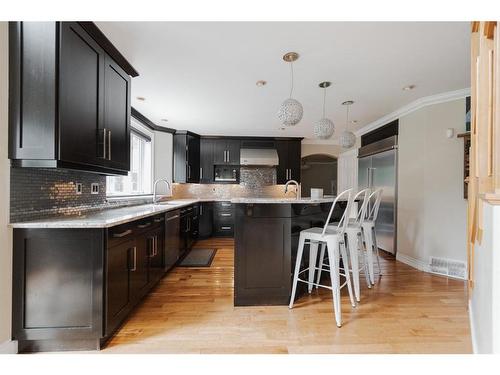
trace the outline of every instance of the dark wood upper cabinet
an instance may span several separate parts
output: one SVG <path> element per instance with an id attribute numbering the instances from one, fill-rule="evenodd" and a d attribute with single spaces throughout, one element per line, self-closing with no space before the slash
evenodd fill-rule
<path id="1" fill-rule="evenodd" d="M 277 184 L 283 184 L 290 180 L 295 180 L 300 183 L 301 177 L 301 140 L 278 140 L 275 142 L 280 164 L 277 167 Z"/>
<path id="2" fill-rule="evenodd" d="M 126 170 L 130 170 L 130 115 L 131 111 L 130 98 L 130 78 L 122 68 L 108 56 L 106 56 L 105 63 L 105 73 L 104 128 L 100 128 L 103 138 L 106 131 L 107 151 L 109 164 L 111 168 Z"/>
<path id="3" fill-rule="evenodd" d="M 85 28 L 77 22 L 11 22 L 9 26 L 10 69 L 9 86 L 10 94 L 9 129 L 10 133 L 9 154 L 13 166 L 22 167 L 68 168 L 108 174 L 127 174 L 130 166 L 130 90 L 131 76 L 110 55 L 101 45 L 110 45 L 103 42 L 104 35 L 91 23 L 85 23 Z M 95 30 L 91 36 L 87 30 Z M 120 54 L 122 65 L 124 60 Z"/>
<path id="4" fill-rule="evenodd" d="M 175 132 L 173 141 L 174 149 L 174 182 L 181 183 L 200 183 L 200 137 L 196 134 L 186 131 Z"/>
<path id="5" fill-rule="evenodd" d="M 213 164 L 216 165 L 228 164 L 229 165 L 240 165 L 240 139 L 227 139 L 223 138 L 214 140 L 214 145 Z"/>
<path id="6" fill-rule="evenodd" d="M 202 138 L 200 141 L 200 183 L 214 183 L 214 165 L 213 161 L 214 157 L 214 140 L 210 139 Z"/>

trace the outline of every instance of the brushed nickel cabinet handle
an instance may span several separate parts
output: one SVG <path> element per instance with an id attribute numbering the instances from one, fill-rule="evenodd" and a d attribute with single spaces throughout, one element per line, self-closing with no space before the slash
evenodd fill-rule
<path id="1" fill-rule="evenodd" d="M 155 218 L 154 221 L 155 222 L 157 223 L 160 222 L 164 221 L 164 218 L 162 217 L 157 217 L 159 218 Z"/>
<path id="2" fill-rule="evenodd" d="M 231 213 L 220 213 L 220 216 L 227 217 L 231 216 Z"/>
<path id="3" fill-rule="evenodd" d="M 200 179 L 203 179 L 203 169 L 204 168 L 200 167 Z"/>
<path id="4" fill-rule="evenodd" d="M 111 130 L 109 130 L 108 133 L 108 160 L 111 160 L 111 139 L 112 133 L 111 135 Z"/>
<path id="5" fill-rule="evenodd" d="M 137 270 L 137 247 L 135 246 L 131 249 L 133 249 L 133 266 L 131 270 L 129 270 L 133 272 Z"/>
<path id="6" fill-rule="evenodd" d="M 224 230 L 230 230 L 233 228 L 229 226 L 222 226 L 221 229 Z"/>
<path id="7" fill-rule="evenodd" d="M 120 233 L 114 233 L 113 236 L 115 238 L 119 238 L 123 237 L 132 233 L 132 230 L 129 229 L 125 231 Z"/>
<path id="8" fill-rule="evenodd" d="M 106 128 L 103 128 L 103 156 L 102 156 L 105 160 L 106 158 L 106 138 L 107 132 Z"/>
<path id="9" fill-rule="evenodd" d="M 141 229 L 145 228 L 151 225 L 151 222 L 150 222 L 143 224 L 139 224 L 137 227 Z"/>
<path id="10" fill-rule="evenodd" d="M 178 216 L 180 215 L 175 215 L 173 216 L 168 218 L 167 221 L 169 221 L 173 220 L 180 217 Z"/>

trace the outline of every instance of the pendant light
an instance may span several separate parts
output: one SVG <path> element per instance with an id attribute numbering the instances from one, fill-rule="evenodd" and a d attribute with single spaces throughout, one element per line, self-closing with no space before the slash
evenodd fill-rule
<path id="1" fill-rule="evenodd" d="M 318 87 L 323 88 L 324 92 L 323 103 L 323 117 L 314 124 L 313 132 L 316 138 L 323 139 L 329 139 L 333 135 L 334 131 L 334 123 L 330 119 L 326 118 L 325 114 L 326 94 L 326 90 L 331 84 L 331 82 L 326 81 L 320 83 Z"/>
<path id="2" fill-rule="evenodd" d="M 348 130 L 349 120 L 349 108 L 353 103 L 354 105 L 354 101 L 350 100 L 342 103 L 342 105 L 346 106 L 346 127 L 344 131 L 342 133 L 340 137 L 340 144 L 342 148 L 350 148 L 354 145 L 356 141 L 356 137 L 354 133 Z"/>
<path id="3" fill-rule="evenodd" d="M 291 83 L 290 94 L 289 98 L 282 103 L 278 112 L 278 117 L 282 123 L 286 126 L 293 126 L 297 124 L 301 121 L 303 114 L 303 108 L 301 103 L 295 99 L 292 98 L 293 88 L 293 62 L 299 58 L 299 54 L 295 52 L 287 52 L 283 57 L 283 61 L 290 63 L 291 75 Z"/>

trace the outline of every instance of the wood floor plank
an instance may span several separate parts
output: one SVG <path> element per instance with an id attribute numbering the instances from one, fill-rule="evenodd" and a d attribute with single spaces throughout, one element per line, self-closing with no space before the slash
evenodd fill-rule
<path id="1" fill-rule="evenodd" d="M 159 285 L 149 294 L 107 345 L 102 353 L 346 353 L 472 353 L 467 307 L 466 284 L 462 281 L 423 273 L 384 255 L 381 263 L 383 276 L 372 289 L 368 289 L 361 278 L 361 303 L 355 308 L 351 307 L 345 290 L 342 291 L 343 328 L 336 328 L 330 291 L 321 289 L 299 299 L 293 309 L 283 306 L 233 307 L 234 244 L 232 239 L 211 239 L 197 242 L 196 247 L 218 249 L 211 267 L 190 268 L 184 267 L 176 268 L 160 281 Z"/>

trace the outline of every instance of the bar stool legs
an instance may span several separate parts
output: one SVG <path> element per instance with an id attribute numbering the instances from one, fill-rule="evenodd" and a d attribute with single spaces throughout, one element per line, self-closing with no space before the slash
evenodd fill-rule
<path id="1" fill-rule="evenodd" d="M 301 232 L 299 239 L 297 255 L 294 273 L 292 289 L 291 297 L 289 305 L 290 310 L 293 306 L 297 285 L 298 278 L 300 270 L 300 266 L 304 248 L 305 242 L 305 237 Z"/>
<path id="2" fill-rule="evenodd" d="M 339 261 L 338 250 L 339 246 L 338 239 L 332 239 L 328 241 L 327 246 L 328 255 L 330 262 L 330 276 L 332 288 L 333 304 L 336 322 L 337 327 L 341 327 L 342 323 L 341 311 L 340 290 L 339 272 L 338 267 Z"/>
<path id="3" fill-rule="evenodd" d="M 360 302 L 360 294 L 359 271 L 358 247 L 355 245 L 358 245 L 358 235 L 352 231 L 346 231 L 347 235 L 347 244 L 349 252 L 350 258 L 350 269 L 352 272 L 353 276 L 354 292 L 357 302 Z M 345 267 L 348 265 L 344 265 Z M 349 268 L 346 269 L 349 270 Z"/>
<path id="4" fill-rule="evenodd" d="M 347 256 L 347 254 L 345 242 L 340 243 L 340 250 L 343 262 L 344 269 L 344 273 L 346 280 L 348 290 L 351 304 L 352 307 L 356 307 L 356 304 L 354 300 L 353 290 L 352 289 L 350 272 L 349 267 L 349 259 Z M 340 263 L 336 263 L 337 265 L 337 271 L 338 269 L 338 264 Z M 337 262 L 338 260 L 338 254 L 337 256 Z M 340 287 L 339 289 L 339 294 L 340 292 Z"/>
<path id="5" fill-rule="evenodd" d="M 308 284 L 308 293 L 311 293 L 313 288 L 315 272 L 316 271 L 316 267 L 318 248 L 318 243 L 319 242 L 315 241 L 310 243 L 309 257 Z"/>

